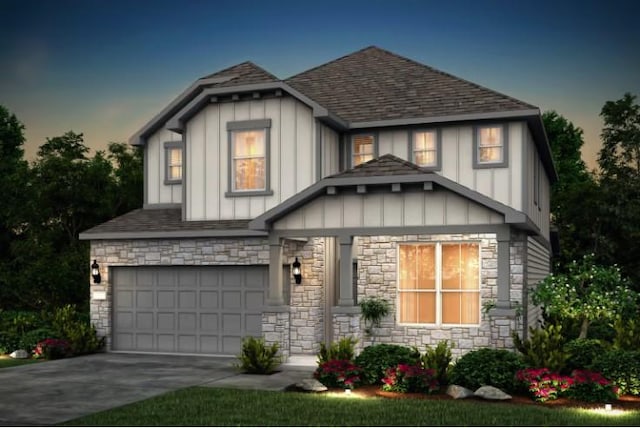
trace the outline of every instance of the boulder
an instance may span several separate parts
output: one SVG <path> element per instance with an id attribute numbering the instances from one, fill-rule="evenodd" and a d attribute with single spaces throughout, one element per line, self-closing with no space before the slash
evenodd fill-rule
<path id="1" fill-rule="evenodd" d="M 447 394 L 455 399 L 461 399 L 468 398 L 474 396 L 474 392 L 464 387 L 457 385 L 450 385 L 447 387 L 446 394 Z"/>
<path id="2" fill-rule="evenodd" d="M 481 398 L 489 400 L 508 400 L 512 398 L 511 396 L 505 393 L 499 389 L 492 386 L 483 386 L 475 390 L 474 395 Z"/>
<path id="3" fill-rule="evenodd" d="M 305 379 L 300 382 L 296 384 L 296 387 L 304 391 L 313 392 L 319 392 L 326 391 L 327 387 L 315 379 L 311 378 L 309 379 Z"/>
<path id="4" fill-rule="evenodd" d="M 29 358 L 29 354 L 27 351 L 23 350 L 16 350 L 10 354 L 10 357 L 16 359 L 25 359 Z"/>

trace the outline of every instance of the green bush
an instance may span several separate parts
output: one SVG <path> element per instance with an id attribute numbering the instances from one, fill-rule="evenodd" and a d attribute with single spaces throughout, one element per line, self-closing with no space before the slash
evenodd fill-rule
<path id="1" fill-rule="evenodd" d="M 383 318 L 389 314 L 390 310 L 390 306 L 387 300 L 379 297 L 369 297 L 360 302 L 361 316 L 365 323 L 365 333 L 372 336 L 374 327 L 380 327 L 380 323 Z"/>
<path id="2" fill-rule="evenodd" d="M 104 347 L 105 337 L 99 338 L 95 328 L 88 320 L 88 315 L 78 311 L 74 305 L 66 305 L 55 310 L 51 319 L 52 328 L 57 337 L 65 338 L 69 343 L 73 353 L 77 355 L 92 353 L 100 350 Z"/>
<path id="3" fill-rule="evenodd" d="M 621 317 L 617 317 L 613 324 L 613 328 L 615 332 L 613 343 L 614 348 L 626 350 L 631 350 L 640 349 L 640 320 L 632 319 L 625 319 Z"/>
<path id="4" fill-rule="evenodd" d="M 56 338 L 55 332 L 50 328 L 45 327 L 41 327 L 31 331 L 27 332 L 20 337 L 18 344 L 18 349 L 23 349 L 30 353 L 35 349 L 37 344 L 42 341 L 48 338 Z"/>
<path id="5" fill-rule="evenodd" d="M 440 386 L 446 385 L 448 380 L 448 374 L 450 369 L 452 358 L 451 349 L 447 340 L 445 340 L 438 343 L 436 347 L 432 348 L 427 345 L 425 353 L 421 358 L 423 367 L 426 369 L 432 369 L 435 371 L 437 380 Z"/>
<path id="6" fill-rule="evenodd" d="M 319 365 L 320 364 L 332 360 L 344 360 L 353 361 L 355 354 L 355 346 L 358 341 L 351 337 L 345 337 L 336 342 L 331 343 L 328 348 L 324 343 L 320 343 L 320 351 L 317 355 Z"/>
<path id="7" fill-rule="evenodd" d="M 571 375 L 573 382 L 569 389 L 563 395 L 582 401 L 591 402 L 609 403 L 618 399 L 618 393 L 612 382 L 604 377 L 601 373 L 587 370 L 574 370 Z"/>
<path id="8" fill-rule="evenodd" d="M 281 363 L 281 359 L 277 354 L 280 346 L 277 343 L 267 346 L 262 338 L 256 338 L 249 336 L 244 338 L 243 337 L 241 354 L 238 356 L 239 362 L 235 367 L 247 373 L 258 374 L 270 374 L 274 372 L 276 367 Z"/>
<path id="9" fill-rule="evenodd" d="M 400 363 L 413 365 L 420 363 L 420 352 L 416 349 L 397 345 L 385 344 L 379 344 L 366 347 L 355 359 L 355 364 L 364 370 L 364 382 L 367 384 L 381 384 L 386 371 L 389 367 L 395 367 Z"/>
<path id="10" fill-rule="evenodd" d="M 620 388 L 620 394 L 640 395 L 640 351 L 625 350 L 619 349 L 612 349 L 597 356 L 591 365 L 590 369 L 600 373 L 607 379 L 611 380 L 614 384 Z"/>
<path id="11" fill-rule="evenodd" d="M 31 332 L 46 327 L 46 324 L 38 312 L 22 311 L 6 311 L 0 310 L 0 354 L 6 353 L 10 353 L 18 349 L 23 349 L 30 351 L 34 347 L 38 340 L 34 341 Z M 45 335 L 42 339 L 49 337 Z"/>
<path id="12" fill-rule="evenodd" d="M 597 356 L 603 354 L 606 350 L 605 346 L 599 339 L 575 339 L 565 343 L 564 350 L 570 355 L 566 363 L 566 371 L 570 373 L 572 371 L 576 369 L 586 369 L 590 367 Z"/>
<path id="13" fill-rule="evenodd" d="M 549 324 L 541 329 L 535 329 L 529 326 L 529 338 L 523 341 L 519 337 L 515 331 L 512 335 L 515 347 L 522 355 L 522 360 L 527 366 L 535 368 L 546 368 L 554 372 L 560 372 L 565 366 L 569 355 L 564 349 L 564 345 L 566 341 L 562 334 L 562 329 L 561 325 Z"/>
<path id="14" fill-rule="evenodd" d="M 474 390 L 484 385 L 493 386 L 508 392 L 516 391 L 515 375 L 518 370 L 523 369 L 525 365 L 516 353 L 504 350 L 484 348 L 475 351 L 471 351 L 459 358 L 451 370 L 449 378 L 450 383 L 463 386 L 470 389 Z"/>

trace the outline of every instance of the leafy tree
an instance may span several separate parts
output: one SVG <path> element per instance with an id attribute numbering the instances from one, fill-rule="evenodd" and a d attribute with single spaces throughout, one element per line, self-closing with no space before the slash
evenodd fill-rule
<path id="1" fill-rule="evenodd" d="M 116 185 L 118 189 L 114 208 L 117 215 L 125 213 L 136 208 L 140 208 L 143 197 L 143 150 L 137 147 L 133 148 L 125 143 L 119 143 L 111 142 L 108 147 L 108 158 L 113 164 L 115 168 L 114 171 Z"/>
<path id="2" fill-rule="evenodd" d="M 624 316 L 635 311 L 639 295 L 628 287 L 628 283 L 621 275 L 620 270 L 616 267 L 605 267 L 594 264 L 592 256 L 585 256 L 578 261 L 572 261 L 567 267 L 567 273 L 553 274 L 544 279 L 532 292 L 532 302 L 536 305 L 542 305 L 546 316 L 579 321 L 581 325 L 579 338 L 586 338 L 590 323 L 596 320 L 612 320 L 618 315 Z"/>

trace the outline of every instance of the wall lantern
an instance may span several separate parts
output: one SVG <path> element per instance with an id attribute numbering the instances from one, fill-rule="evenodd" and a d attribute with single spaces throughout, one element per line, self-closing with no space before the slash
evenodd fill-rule
<path id="1" fill-rule="evenodd" d="M 99 265 L 98 265 L 96 260 L 94 260 L 91 266 L 91 276 L 92 274 L 94 284 L 99 284 L 101 281 L 101 276 L 99 270 Z"/>
<path id="2" fill-rule="evenodd" d="M 295 281 L 296 284 L 301 284 L 302 277 L 301 272 L 301 265 L 296 256 L 295 260 L 292 265 L 293 270 L 292 271 Z"/>

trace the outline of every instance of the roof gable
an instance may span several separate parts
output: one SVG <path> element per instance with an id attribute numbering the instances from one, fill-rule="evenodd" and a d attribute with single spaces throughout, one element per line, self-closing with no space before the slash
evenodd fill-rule
<path id="1" fill-rule="evenodd" d="M 202 79 L 212 79 L 216 78 L 227 79 L 219 83 L 207 85 L 207 87 L 222 87 L 243 85 L 259 83 L 276 82 L 281 81 L 277 77 L 250 61 L 247 61 L 206 76 Z"/>
<path id="2" fill-rule="evenodd" d="M 415 164 L 397 157 L 391 154 L 386 154 L 378 158 L 375 158 L 369 161 L 347 170 L 330 176 L 331 178 L 352 177 L 383 176 L 404 175 L 423 174 L 427 172 Z"/>
<path id="3" fill-rule="evenodd" d="M 374 46 L 371 46 L 288 78 L 285 82 L 311 98 L 348 122 L 373 122 L 387 120 L 477 114 L 536 109 L 538 108 L 526 103 Z"/>

